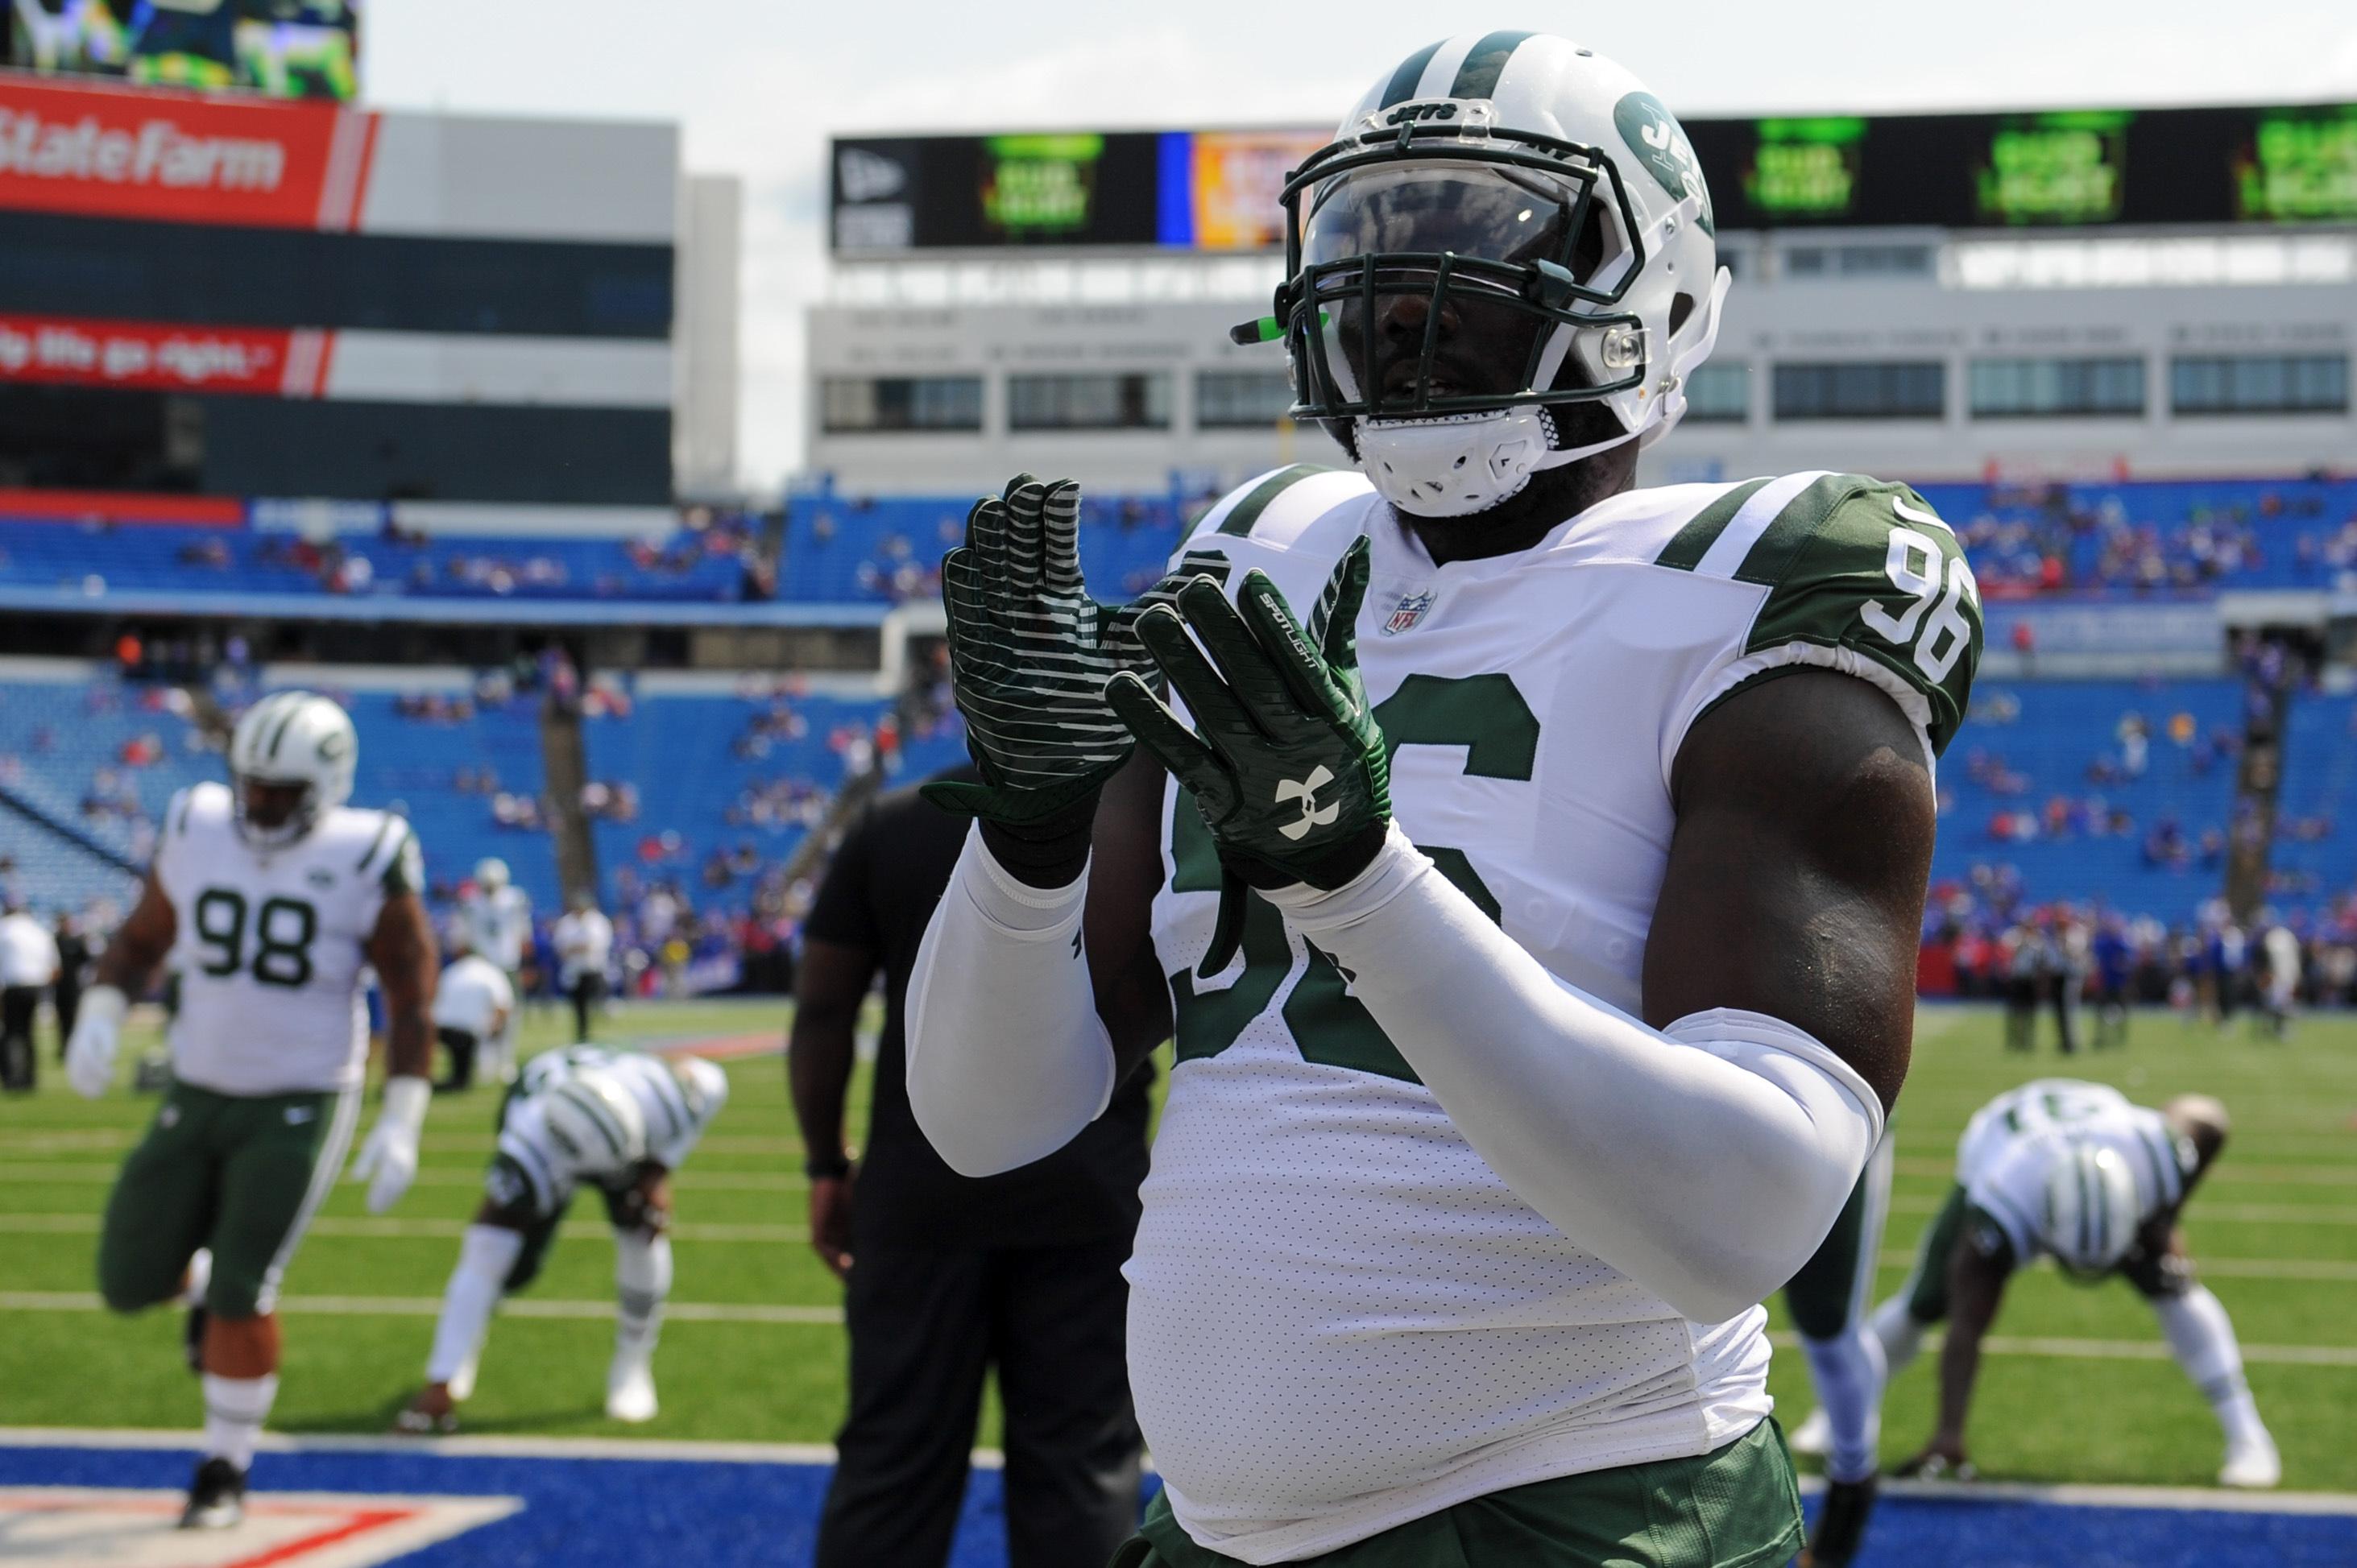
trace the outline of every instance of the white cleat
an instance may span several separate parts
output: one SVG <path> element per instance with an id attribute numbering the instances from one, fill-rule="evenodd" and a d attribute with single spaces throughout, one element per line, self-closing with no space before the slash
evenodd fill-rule
<path id="1" fill-rule="evenodd" d="M 469 1399 L 475 1389 L 479 1371 L 480 1352 L 479 1350 L 465 1360 L 447 1381 L 447 1388 L 451 1401 L 455 1403 L 463 1402 Z"/>
<path id="2" fill-rule="evenodd" d="M 2218 1482 L 2222 1487 L 2242 1489 L 2271 1489 L 2280 1485 L 2282 1470 L 2279 1455 L 2270 1437 L 2262 1433 L 2256 1438 L 2230 1445 L 2225 1462 L 2219 1474 Z"/>
<path id="3" fill-rule="evenodd" d="M 606 1411 L 608 1419 L 639 1424 L 654 1419 L 658 1412 L 658 1401 L 649 1362 L 644 1358 L 618 1356 L 609 1372 Z"/>
<path id="4" fill-rule="evenodd" d="M 1832 1444 L 1829 1416 L 1823 1406 L 1813 1410 L 1791 1434 L 1788 1441 L 1791 1449 L 1795 1455 L 1822 1459 L 1829 1454 Z"/>

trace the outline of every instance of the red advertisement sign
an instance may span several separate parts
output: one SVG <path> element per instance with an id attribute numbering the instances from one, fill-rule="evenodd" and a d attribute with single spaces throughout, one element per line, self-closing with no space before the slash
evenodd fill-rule
<path id="1" fill-rule="evenodd" d="M 0 314 L 0 382 L 40 382 L 129 389 L 317 397 L 325 382 L 333 334 L 312 330 L 191 327 Z"/>
<path id="2" fill-rule="evenodd" d="M 221 98 L 137 90 L 64 86 L 24 76 L 0 74 L 0 209 L 242 226 L 348 230 L 354 226 L 374 141 L 375 116 L 323 103 Z"/>

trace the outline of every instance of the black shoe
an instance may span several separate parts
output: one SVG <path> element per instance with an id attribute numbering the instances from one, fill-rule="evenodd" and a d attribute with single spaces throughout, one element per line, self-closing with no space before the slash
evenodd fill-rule
<path id="1" fill-rule="evenodd" d="M 213 1456 L 206 1458 L 196 1470 L 179 1527 L 184 1530 L 216 1530 L 234 1527 L 242 1521 L 246 1476 L 224 1457 Z"/>
<path id="2" fill-rule="evenodd" d="M 1858 1553 L 1877 1497 L 1878 1484 L 1874 1477 L 1858 1482 L 1828 1481 L 1814 1528 L 1800 1561 L 1808 1568 L 1846 1568 Z"/>
<path id="3" fill-rule="evenodd" d="M 202 1375 L 203 1368 L 203 1347 L 208 1321 L 208 1313 L 204 1305 L 195 1305 L 188 1308 L 184 1328 L 184 1356 L 188 1370 L 193 1374 Z"/>

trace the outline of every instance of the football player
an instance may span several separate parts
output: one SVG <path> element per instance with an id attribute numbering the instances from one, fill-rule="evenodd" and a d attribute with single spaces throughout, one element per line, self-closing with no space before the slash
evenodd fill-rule
<path id="1" fill-rule="evenodd" d="M 910 979 L 908 1080 L 914 1114 L 951 1166 L 975 1176 L 1023 1165 L 1071 1138 L 1153 1046 L 1176 1033 L 1177 1060 L 1132 1262 L 1129 1353 L 1139 1416 L 1167 1485 L 1122 1562 L 1174 1568 L 1308 1558 L 1348 1568 L 1474 1555 L 1479 1561 L 1720 1565 L 1782 1561 L 1802 1545 L 1795 1479 L 1767 1398 L 1763 1296 L 1801 1271 L 1848 1201 L 1905 1074 L 1933 810 L 1931 766 L 1963 717 L 1982 631 L 1975 585 L 1953 532 L 1911 489 L 1834 471 L 1639 489 L 1636 453 L 1669 432 L 1717 333 L 1724 291 L 1708 193 L 1679 124 L 1627 70 L 1563 38 L 1505 31 L 1434 43 L 1386 71 L 1285 188 L 1288 277 L 1252 337 L 1284 340 L 1304 416 L 1323 422 L 1352 467 L 1291 467 L 1250 482 L 1207 513 L 1158 591 L 1119 611 L 1089 599 L 1077 567 L 1075 489 L 1023 478 L 978 505 L 943 569 L 954 692 L 984 781 L 931 792 L 979 820 Z"/>
<path id="2" fill-rule="evenodd" d="M 699 1058 L 678 1060 L 576 1045 L 533 1058 L 503 1103 L 496 1149 L 485 1177 L 486 1196 L 463 1240 L 459 1260 L 448 1282 L 423 1389 L 396 1420 L 396 1431 L 420 1434 L 456 1431 L 455 1407 L 473 1392 L 484 1336 L 500 1298 L 527 1286 L 538 1273 L 577 1187 L 595 1187 L 606 1204 L 616 1246 L 617 1332 L 605 1405 L 608 1418 L 634 1423 L 652 1420 L 659 1409 L 651 1362 L 674 1269 L 667 1230 L 673 1204 L 670 1179 L 726 1101 L 728 1083 L 721 1068 Z"/>
<path id="3" fill-rule="evenodd" d="M 2223 1150 L 2231 1125 L 2224 1106 L 2207 1095 L 2180 1095 L 2158 1111 L 2133 1105 L 2115 1088 L 2058 1078 L 2033 1081 L 1999 1097 L 1975 1114 L 1959 1142 L 1956 1185 L 1925 1235 L 1911 1280 L 1875 1311 L 1872 1324 L 1892 1376 L 1914 1359 L 1928 1326 L 1948 1325 L 1940 1359 L 1939 1417 L 1932 1440 L 1904 1468 L 1929 1476 L 1971 1473 L 1964 1434 L 1982 1348 L 2012 1274 L 2044 1252 L 2072 1279 L 2089 1283 L 2115 1276 L 2127 1280 L 2151 1305 L 2176 1359 L 2210 1403 L 2227 1438 L 2221 1486 L 2269 1488 L 2280 1481 L 2280 1459 L 2245 1380 L 2238 1345 L 2223 1304 L 2197 1279 L 2179 1219 L 2184 1202 Z"/>
<path id="4" fill-rule="evenodd" d="M 95 1099 L 111 1086 L 124 1013 L 168 957 L 180 977 L 179 1006 L 168 1030 L 173 1079 L 145 1137 L 125 1160 L 106 1209 L 98 1257 L 99 1287 L 109 1307 L 128 1314 L 182 1295 L 190 1302 L 190 1362 L 203 1373 L 205 1445 L 182 1521 L 185 1528 L 219 1528 L 239 1522 L 251 1455 L 277 1390 L 282 1338 L 274 1308 L 285 1273 L 309 1220 L 340 1170 L 358 1114 L 369 1047 L 361 973 L 372 965 L 387 1007 L 386 1072 L 380 1115 L 355 1166 L 372 1214 L 390 1209 L 412 1182 L 428 1097 L 436 946 L 421 899 L 422 855 L 409 823 L 393 813 L 348 807 L 358 751 L 354 725 L 340 705 L 311 693 L 278 692 L 256 703 L 237 720 L 228 755 L 231 785 L 198 784 L 173 797 L 139 902 L 103 951 L 68 1047 L 68 1071 L 78 1091 Z"/>
<path id="5" fill-rule="evenodd" d="M 510 868 L 501 858 L 485 857 L 474 867 L 474 889 L 461 902 L 460 918 L 468 947 L 502 971 L 519 1004 L 526 994 L 521 973 L 533 945 L 532 908 L 528 894 L 512 885 Z M 521 1005 L 511 1007 L 505 1025 L 481 1043 L 480 1057 L 484 1075 L 494 1083 L 513 1083 L 517 1076 L 515 1036 Z"/>

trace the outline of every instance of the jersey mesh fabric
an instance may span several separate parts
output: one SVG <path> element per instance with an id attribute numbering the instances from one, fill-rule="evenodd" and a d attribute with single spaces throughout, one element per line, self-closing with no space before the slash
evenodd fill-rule
<path id="1" fill-rule="evenodd" d="M 1140 1418 L 1180 1522 L 1197 1541 L 1252 1563 L 1328 1551 L 1473 1496 L 1560 1475 L 1705 1453 L 1753 1427 L 1769 1410 L 1763 1313 L 1699 1326 L 1563 1237 L 1491 1172 L 1350 992 L 1346 980 L 1255 897 L 1240 960 L 1210 981 L 1194 980 L 1216 909 L 1217 870 L 1190 800 L 1166 791 L 1165 886 L 1155 905 L 1154 940 L 1177 1003 L 1178 1053 L 1132 1263 L 1131 1358 Z M 1368 693 L 1394 751 L 1391 794 L 1400 826 L 1553 973 L 1612 1005 L 1636 1013 L 1644 944 L 1674 825 L 1664 766 L 1717 678 L 1748 656 L 1761 607 L 1791 585 L 1757 581 L 1659 560 L 1699 513 L 1737 487 L 1685 486 L 1613 497 L 1515 555 L 1437 566 L 1361 478 L 1310 471 L 1289 487 L 1249 486 L 1209 514 L 1181 553 L 1227 557 L 1229 588 L 1257 565 L 1299 611 L 1313 606 L 1336 560 L 1363 532 L 1373 547 L 1358 648 Z"/>
<path id="2" fill-rule="evenodd" d="M 168 807 L 154 865 L 154 875 L 174 908 L 178 932 L 168 963 L 180 976 L 180 1004 L 168 1037 L 177 1079 L 233 1096 L 340 1091 L 361 1083 L 369 1046 L 361 987 L 365 949 L 392 886 L 409 886 L 416 861 L 415 841 L 401 818 L 375 811 L 339 807 L 294 844 L 265 851 L 250 846 L 234 828 L 229 788 L 210 782 L 187 789 Z"/>

